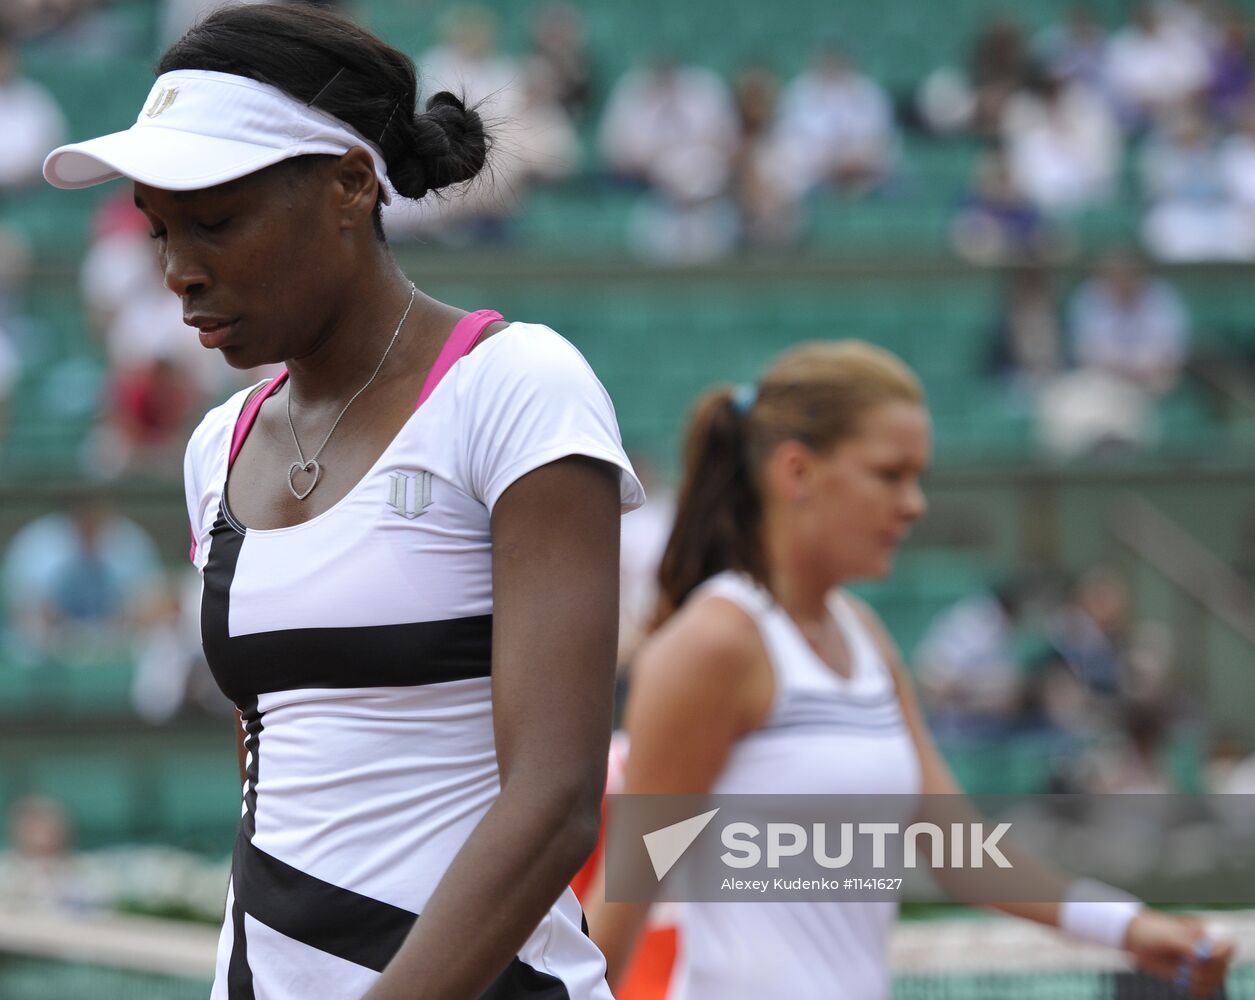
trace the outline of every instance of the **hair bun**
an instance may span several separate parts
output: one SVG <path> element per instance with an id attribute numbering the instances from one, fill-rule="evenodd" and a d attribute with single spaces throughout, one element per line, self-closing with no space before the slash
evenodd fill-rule
<path id="1" fill-rule="evenodd" d="M 472 179 L 483 169 L 487 159 L 488 141 L 480 116 L 475 109 L 467 109 L 463 101 L 451 92 L 443 91 L 433 95 L 426 104 L 426 111 L 413 117 L 408 129 L 403 130 L 406 141 L 401 149 L 389 157 L 389 176 L 398 193 L 412 199 L 421 198 L 431 191 Z"/>

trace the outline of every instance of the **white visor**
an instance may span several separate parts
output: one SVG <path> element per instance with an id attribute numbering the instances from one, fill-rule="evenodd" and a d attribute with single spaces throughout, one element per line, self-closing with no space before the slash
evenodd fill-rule
<path id="1" fill-rule="evenodd" d="M 85 188 L 124 176 L 156 188 L 178 191 L 198 190 L 231 181 L 290 158 L 313 154 L 340 155 L 357 146 L 366 149 L 373 159 L 383 202 L 391 201 L 386 166 L 379 148 L 339 119 L 305 105 L 275 87 L 237 75 L 197 70 L 178 70 L 158 77 L 134 125 L 127 130 L 59 147 L 48 154 L 43 167 L 44 177 L 55 187 L 67 189 Z"/>

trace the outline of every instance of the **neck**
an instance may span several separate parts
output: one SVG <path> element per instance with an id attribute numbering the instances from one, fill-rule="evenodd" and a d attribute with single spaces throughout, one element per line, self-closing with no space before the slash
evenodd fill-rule
<path id="1" fill-rule="evenodd" d="M 287 365 L 293 398 L 303 406 L 341 403 L 369 379 L 387 350 L 410 301 L 413 286 L 393 263 L 388 268 L 379 268 L 353 291 L 340 297 L 342 305 L 328 316 L 312 349 L 300 357 L 289 359 Z M 392 356 L 402 353 L 402 341 L 413 340 L 412 331 L 421 328 L 424 316 L 433 301 L 415 292 L 415 299 L 379 380 L 385 380 L 393 367 Z"/>
<path id="2" fill-rule="evenodd" d="M 813 547 L 794 535 L 787 524 L 770 512 L 764 512 L 764 551 L 772 593 L 777 603 L 796 621 L 821 621 L 827 618 L 827 595 L 840 581 L 832 579 L 830 573 L 822 572 L 811 555 Z"/>

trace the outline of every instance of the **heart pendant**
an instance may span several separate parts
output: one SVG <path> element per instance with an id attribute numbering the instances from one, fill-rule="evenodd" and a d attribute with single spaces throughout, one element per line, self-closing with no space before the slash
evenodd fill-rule
<path id="1" fill-rule="evenodd" d="M 315 460 L 311 459 L 303 464 L 299 462 L 293 462 L 289 470 L 289 488 L 295 498 L 299 501 L 306 499 L 317 485 L 321 474 L 321 465 Z M 295 476 L 299 472 L 312 474 L 312 479 L 308 486 L 303 492 L 298 490 L 295 481 Z"/>

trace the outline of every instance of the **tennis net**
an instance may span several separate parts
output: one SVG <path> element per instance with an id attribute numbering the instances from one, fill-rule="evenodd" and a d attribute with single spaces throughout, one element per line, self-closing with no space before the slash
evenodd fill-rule
<path id="1" fill-rule="evenodd" d="M 1066 940 L 1048 930 L 1010 919 L 978 917 L 901 921 L 894 934 L 891 955 L 896 1000 L 1179 1000 L 1170 984 L 1134 973 L 1121 954 Z M 64 917 L 0 912 L 0 999 L 5 1000 L 206 1000 L 209 994 L 217 934 L 213 928 L 130 916 Z M 1225 1000 L 1255 1000 L 1255 911 L 1206 914 L 1207 921 L 1237 942 L 1238 956 L 1224 994 Z"/>

